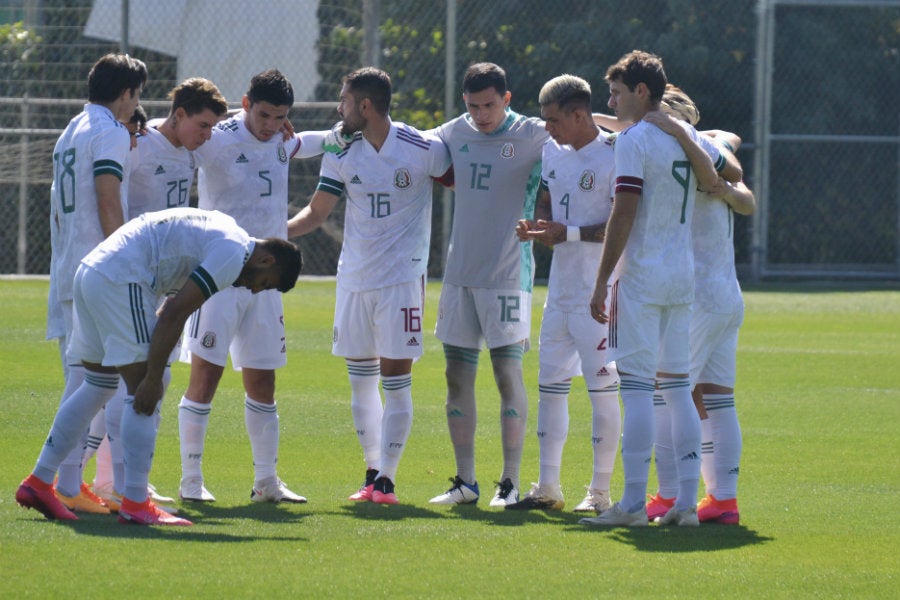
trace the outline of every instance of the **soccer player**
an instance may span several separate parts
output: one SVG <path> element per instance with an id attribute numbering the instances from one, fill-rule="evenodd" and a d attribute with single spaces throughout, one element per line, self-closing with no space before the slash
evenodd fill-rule
<path id="1" fill-rule="evenodd" d="M 650 111 L 658 109 L 667 82 L 662 62 L 656 55 L 633 50 L 608 69 L 606 77 L 610 90 L 609 106 L 620 119 L 636 123 L 618 135 L 615 146 L 616 180 L 614 204 L 607 226 L 599 270 L 590 306 L 594 319 L 609 324 L 610 358 L 617 362 L 624 413 L 622 451 L 625 487 L 621 500 L 599 516 L 580 520 L 583 525 L 647 526 L 645 497 L 654 437 L 653 393 L 657 382 L 668 407 L 678 463 L 679 490 L 673 508 L 660 519 L 661 524 L 697 525 L 696 497 L 700 474 L 700 424 L 690 393 L 688 341 L 693 284 L 693 269 L 690 228 L 697 183 L 703 189 L 712 189 L 719 181 L 711 158 L 699 144 L 697 132 L 689 124 L 679 128 L 675 137 L 640 119 Z M 619 274 L 608 293 L 608 283 L 617 265 Z"/>
<path id="2" fill-rule="evenodd" d="M 189 194 L 194 181 L 195 163 L 193 152 L 210 138 L 213 128 L 227 113 L 227 102 L 215 84 L 207 79 L 194 77 L 183 81 L 168 94 L 172 101 L 168 117 L 154 120 L 149 127 L 138 128 L 140 135 L 132 136 L 135 143 L 132 152 L 130 166 L 127 219 L 133 219 L 145 213 L 176 207 L 186 207 L 189 203 Z M 106 407 L 108 436 L 113 441 L 110 451 L 117 489 L 95 485 L 95 492 L 114 507 L 122 493 L 124 468 L 121 443 L 118 439 L 124 395 L 117 395 Z M 167 386 L 172 376 L 168 368 L 164 376 Z M 159 502 L 170 499 L 156 495 L 153 500 Z"/>
<path id="3" fill-rule="evenodd" d="M 250 497 L 253 502 L 306 502 L 306 498 L 291 491 L 276 474 L 279 436 L 275 388 L 275 370 L 286 364 L 286 347 L 281 294 L 270 292 L 252 294 L 246 289 L 230 288 L 204 305 L 186 324 L 181 359 L 191 364 L 190 381 L 178 407 L 182 468 L 180 495 L 184 500 L 215 501 L 215 497 L 205 488 L 202 470 L 202 457 L 211 404 L 230 353 L 234 369 L 241 371 L 244 390 L 245 422 L 251 445 L 255 477 Z M 297 134 L 285 141 L 282 131 L 294 100 L 292 85 L 279 70 L 271 69 L 255 75 L 242 102 L 243 111 L 215 126 L 210 139 L 193 152 L 198 165 L 198 207 L 219 210 L 234 217 L 238 224 L 255 237 L 287 237 L 289 159 L 321 154 L 323 137 L 314 131 Z M 182 121 L 178 115 L 171 115 L 170 122 Z"/>
<path id="4" fill-rule="evenodd" d="M 475 469 L 475 434 L 477 420 L 475 382 L 481 345 L 485 343 L 490 353 L 495 381 L 500 395 L 500 418 L 504 465 L 490 506 L 503 507 L 519 500 L 519 474 L 528 409 L 522 371 L 522 359 L 530 333 L 533 268 L 531 242 L 521 242 L 514 231 L 519 219 L 533 217 L 535 195 L 539 185 L 541 148 L 549 138 L 541 119 L 524 117 L 509 109 L 511 96 L 504 69 L 493 63 L 476 63 L 466 70 L 463 80 L 463 98 L 468 112 L 438 127 L 436 131 L 451 153 L 456 177 L 452 230 L 442 286 L 435 335 L 443 342 L 446 365 L 447 394 L 446 409 L 448 426 L 457 464 L 451 488 L 430 500 L 436 504 L 462 504 L 478 502 L 479 492 Z"/>
<path id="5" fill-rule="evenodd" d="M 72 332 L 73 279 L 80 261 L 90 250 L 124 223 L 130 146 L 128 131 L 122 123 L 129 120 L 134 113 L 147 77 L 147 69 L 143 62 L 123 54 L 107 54 L 93 65 L 88 76 L 88 101 L 83 111 L 71 120 L 54 147 L 50 214 L 51 242 L 50 289 L 48 300 L 47 339 L 58 339 L 65 381 L 61 405 L 84 381 L 84 370 L 80 363 L 66 356 L 66 347 Z M 82 480 L 83 447 L 78 444 L 60 465 L 57 490 L 63 502 L 72 509 L 88 512 L 109 513 L 108 507 Z M 81 434 L 87 435 L 87 426 Z"/>
<path id="6" fill-rule="evenodd" d="M 609 487 L 620 434 L 620 416 L 617 373 L 606 357 L 608 342 L 607 327 L 590 317 L 589 303 L 600 258 L 605 227 L 612 205 L 614 174 L 614 158 L 611 140 L 593 122 L 591 112 L 591 88 L 585 80 L 571 75 L 563 75 L 547 81 L 540 93 L 541 115 L 552 138 L 543 146 L 541 188 L 538 194 L 534 220 L 520 220 L 517 230 L 520 239 L 541 241 L 554 249 L 540 334 L 539 395 L 537 433 L 540 449 L 540 474 L 538 483 L 518 502 L 508 505 L 506 509 L 563 509 L 564 499 L 560 484 L 560 472 L 563 450 L 568 431 L 568 399 L 572 377 L 584 374 L 592 409 L 593 476 L 586 496 L 574 511 L 598 514 L 610 507 Z"/>
<path id="7" fill-rule="evenodd" d="M 698 505 L 698 521 L 731 524 L 739 524 L 739 512 L 736 499 L 742 441 L 734 397 L 738 332 L 743 319 L 743 301 L 734 265 L 733 214 L 751 215 L 755 209 L 755 199 L 751 191 L 741 182 L 730 184 L 721 183 L 718 195 L 698 192 L 692 223 L 692 240 L 694 256 L 695 296 L 692 308 L 690 334 L 692 395 L 700 415 L 702 436 L 701 470 L 707 493 Z M 674 500 L 671 490 L 666 498 L 666 488 L 673 490 L 672 480 L 676 470 L 670 430 L 658 424 L 655 450 L 660 489 L 648 505 L 648 518 L 655 503 L 661 511 Z M 696 125 L 699 120 L 699 111 L 691 99 L 682 90 L 670 85 L 664 95 L 661 107 L 663 112 L 646 118 L 666 131 L 678 125 L 667 121 L 674 118 Z M 740 137 L 718 130 L 714 139 L 730 152 L 739 147 Z"/>
<path id="8" fill-rule="evenodd" d="M 16 500 L 23 507 L 36 509 L 50 519 L 73 520 L 78 518 L 53 495 L 52 480 L 63 458 L 77 446 L 92 417 L 116 392 L 119 375 L 125 380 L 128 396 L 122 419 L 122 435 L 126 460 L 125 495 L 119 510 L 119 522 L 149 525 L 191 525 L 190 521 L 162 512 L 148 497 L 148 479 L 156 440 L 156 412 L 163 393 L 163 372 L 188 316 L 213 294 L 232 285 L 243 287 L 253 294 L 276 289 L 285 293 L 295 285 L 302 264 L 299 249 L 285 240 L 252 238 L 229 217 L 220 213 L 184 208 L 146 214 L 122 227 L 82 259 L 73 283 L 74 327 L 68 354 L 80 360 L 87 371 L 82 385 L 61 405 L 34 470 L 17 489 Z M 169 297 L 157 314 L 157 306 L 164 295 Z"/>
<path id="9" fill-rule="evenodd" d="M 366 66 L 343 77 L 338 111 L 343 121 L 342 133 L 354 135 L 349 145 L 339 153 L 324 155 L 319 183 L 310 203 L 288 222 L 289 238 L 310 233 L 324 222 L 342 195 L 346 195 L 343 245 L 338 265 L 334 330 L 333 354 L 345 358 L 351 386 L 351 413 L 367 467 L 363 485 L 349 500 L 391 504 L 399 502 L 395 490 L 396 474 L 411 427 L 413 414 L 411 366 L 423 354 L 422 323 L 424 304 L 424 288 L 429 249 L 433 180 L 447 175 L 451 159 L 442 141 L 389 118 L 392 84 L 386 72 Z M 380 378 L 384 399 L 383 405 L 378 386 Z"/>

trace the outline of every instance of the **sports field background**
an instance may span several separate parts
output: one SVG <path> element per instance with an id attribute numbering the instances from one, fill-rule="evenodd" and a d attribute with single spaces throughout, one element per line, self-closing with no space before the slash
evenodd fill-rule
<path id="1" fill-rule="evenodd" d="M 396 596 L 413 598 L 772 597 L 895 597 L 900 575 L 900 291 L 893 289 L 841 289 L 826 285 L 748 290 L 738 358 L 737 403 L 745 437 L 739 494 L 741 526 L 589 530 L 577 524 L 576 506 L 590 477 L 590 412 L 582 381 L 576 380 L 570 399 L 571 427 L 561 476 L 568 506 L 561 512 L 506 512 L 486 506 L 432 507 L 427 499 L 448 488 L 454 465 L 444 414 L 443 356 L 432 332 L 439 284 L 428 285 L 426 355 L 413 369 L 414 425 L 396 482 L 400 506 L 354 505 L 344 499 L 360 484 L 365 467 L 352 425 L 344 361 L 330 355 L 333 280 L 303 280 L 285 298 L 290 364 L 277 375 L 282 438 L 279 475 L 296 491 L 310 498 L 308 505 L 251 505 L 252 466 L 244 425 L 239 376 L 227 371 L 214 404 L 204 460 L 207 484 L 219 501 L 210 505 L 185 505 L 182 513 L 196 522 L 193 528 L 144 528 L 117 524 L 115 517 L 88 515 L 71 524 L 56 523 L 14 505 L 14 489 L 33 466 L 56 409 L 63 382 L 55 343 L 43 341 L 47 282 L 42 280 L 0 280 L 0 598 L 90 597 L 101 598 L 351 598 Z M 490 496 L 500 468 L 497 395 L 485 355 L 479 373 L 478 476 L 483 495 Z M 177 364 L 167 399 L 151 481 L 164 493 L 176 495 L 180 472 L 176 406 L 186 383 L 187 366 Z M 522 469 L 522 488 L 537 479 L 537 335 L 545 287 L 535 292 L 534 350 L 524 358 L 531 412 Z M 622 494 L 621 467 L 617 464 L 612 497 Z"/>

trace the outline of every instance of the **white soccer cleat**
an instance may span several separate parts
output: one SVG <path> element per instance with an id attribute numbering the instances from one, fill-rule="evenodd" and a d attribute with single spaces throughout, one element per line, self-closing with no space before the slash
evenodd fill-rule
<path id="1" fill-rule="evenodd" d="M 203 478 L 193 478 L 181 479 L 179 496 L 183 500 L 197 502 L 216 502 L 215 497 L 204 487 Z"/>
<path id="2" fill-rule="evenodd" d="M 597 490 L 586 486 L 587 493 L 584 499 L 574 508 L 574 512 L 591 512 L 598 515 L 609 509 L 612 505 L 608 490 Z"/>
<path id="3" fill-rule="evenodd" d="M 502 508 L 515 503 L 519 501 L 519 493 L 510 478 L 506 478 L 502 481 L 497 483 L 497 487 L 495 495 L 490 502 L 490 506 L 493 507 Z"/>
<path id="4" fill-rule="evenodd" d="M 562 510 L 565 505 L 565 501 L 559 486 L 558 485 L 546 488 L 542 488 L 539 484 L 533 483 L 530 491 L 517 502 L 506 504 L 505 510 Z"/>
<path id="5" fill-rule="evenodd" d="M 646 527 L 648 523 L 646 511 L 643 507 L 636 512 L 630 513 L 624 510 L 619 503 L 615 503 L 612 507 L 605 511 L 597 517 L 583 518 L 579 520 L 579 524 L 588 526 L 629 527 Z"/>
<path id="6" fill-rule="evenodd" d="M 479 488 L 477 482 L 471 485 L 466 483 L 459 476 L 449 479 L 453 485 L 445 492 L 430 499 L 429 503 L 447 505 L 470 504 L 477 503 L 479 496 Z"/>
<path id="7" fill-rule="evenodd" d="M 696 527 L 700 524 L 695 505 L 684 509 L 680 510 L 674 507 L 667 512 L 664 516 L 656 518 L 655 522 L 661 525 L 671 525 Z"/>
<path id="8" fill-rule="evenodd" d="M 161 495 L 157 491 L 156 487 L 152 483 L 148 483 L 148 497 L 155 503 L 174 503 L 175 499 L 171 497 Z"/>
<path id="9" fill-rule="evenodd" d="M 253 487 L 250 498 L 252 502 L 295 503 L 306 503 L 308 499 L 289 490 L 284 483 L 276 477 L 256 483 Z"/>

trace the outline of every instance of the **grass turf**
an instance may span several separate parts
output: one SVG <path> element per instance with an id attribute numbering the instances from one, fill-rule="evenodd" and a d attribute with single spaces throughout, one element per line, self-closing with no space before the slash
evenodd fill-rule
<path id="1" fill-rule="evenodd" d="M 360 484 L 365 468 L 351 422 L 348 385 L 342 360 L 330 355 L 333 281 L 303 281 L 285 298 L 290 364 L 278 374 L 281 438 L 279 474 L 296 491 L 310 497 L 308 505 L 251 505 L 252 465 L 244 424 L 239 376 L 227 370 L 213 408 L 204 459 L 207 484 L 219 501 L 210 505 L 182 505 L 182 513 L 196 522 L 193 528 L 144 528 L 117 524 L 115 517 L 88 515 L 71 524 L 52 523 L 14 504 L 15 488 L 32 467 L 57 407 L 62 381 L 56 344 L 43 341 L 46 281 L 0 281 L 0 457 L 0 567 L 4 597 L 86 596 L 168 598 L 297 595 L 304 597 L 603 597 L 894 597 L 900 574 L 900 512 L 896 499 L 900 490 L 900 375 L 900 292 L 894 290 L 844 291 L 815 287 L 752 290 L 746 293 L 746 317 L 740 340 L 737 401 L 744 434 L 739 526 L 587 530 L 572 511 L 590 477 L 590 410 L 582 382 L 576 379 L 570 399 L 571 427 L 561 475 L 568 506 L 563 512 L 504 512 L 486 506 L 431 506 L 427 499 L 446 489 L 455 468 L 443 412 L 444 391 L 442 350 L 432 335 L 426 335 L 426 355 L 414 368 L 415 421 L 396 483 L 400 506 L 354 505 L 344 499 Z M 482 494 L 490 497 L 500 466 L 497 396 L 487 358 L 483 355 L 478 380 L 480 417 L 476 459 Z M 186 384 L 187 366 L 177 365 L 165 405 L 152 479 L 161 492 L 176 495 L 180 475 L 176 406 Z M 524 366 L 531 407 L 521 485 L 537 479 L 538 451 L 535 437 L 537 351 L 527 353 Z M 425 330 L 432 331 L 439 285 L 429 284 Z M 536 288 L 533 338 L 536 342 L 544 288 Z M 622 493 L 621 467 L 617 464 L 612 496 Z"/>

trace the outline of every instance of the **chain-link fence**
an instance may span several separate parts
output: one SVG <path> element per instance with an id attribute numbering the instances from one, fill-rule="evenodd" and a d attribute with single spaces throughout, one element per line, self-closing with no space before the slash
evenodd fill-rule
<path id="1" fill-rule="evenodd" d="M 606 111 L 605 67 L 635 47 L 662 55 L 669 79 L 687 91 L 701 108 L 701 127 L 732 130 L 745 140 L 739 154 L 748 184 L 757 192 L 760 208 L 754 217 L 735 217 L 736 256 L 743 276 L 900 277 L 900 0 L 739 0 L 727 3 L 696 0 L 498 0 L 488 3 L 465 0 L 269 0 L 265 3 L 207 0 L 0 0 L 0 219 L 8 225 L 0 230 L 0 273 L 47 273 L 49 262 L 48 212 L 51 154 L 57 136 L 85 101 L 87 72 L 99 55 L 122 49 L 145 61 L 151 74 L 142 99 L 151 116 L 165 116 L 167 91 L 187 76 L 212 78 L 236 107 L 252 74 L 276 66 L 292 80 L 298 102 L 290 116 L 297 130 L 327 128 L 336 118 L 334 107 L 342 75 L 363 64 L 376 64 L 390 73 L 394 83 L 393 118 L 426 129 L 462 112 L 461 74 L 472 61 L 490 60 L 507 68 L 515 109 L 523 114 L 538 115 L 537 94 L 543 82 L 563 72 L 578 74 L 593 83 L 595 111 Z M 340 246 L 342 217 L 340 205 L 324 228 L 302 239 L 309 274 L 334 274 Z M 430 275 L 440 276 L 453 195 L 436 192 Z M 319 159 L 292 160 L 290 213 L 308 202 L 317 180 Z M 546 276 L 550 250 L 537 246 L 538 277 Z"/>

